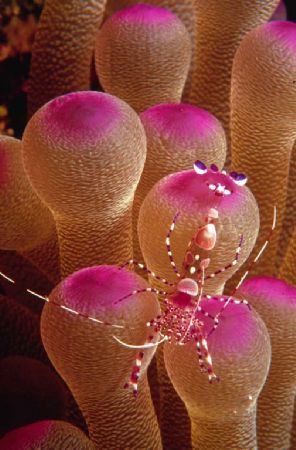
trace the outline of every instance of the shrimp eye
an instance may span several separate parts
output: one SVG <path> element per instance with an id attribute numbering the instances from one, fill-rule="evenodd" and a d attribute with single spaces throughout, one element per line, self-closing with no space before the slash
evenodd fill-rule
<path id="1" fill-rule="evenodd" d="M 247 183 L 247 179 L 246 175 L 245 175 L 241 173 L 234 172 L 230 172 L 229 175 L 237 185 L 242 186 L 243 186 Z"/>
<path id="2" fill-rule="evenodd" d="M 206 173 L 207 173 L 207 169 L 206 165 L 202 162 L 198 160 L 196 161 L 195 161 L 194 165 L 194 169 L 197 174 L 202 175 Z"/>

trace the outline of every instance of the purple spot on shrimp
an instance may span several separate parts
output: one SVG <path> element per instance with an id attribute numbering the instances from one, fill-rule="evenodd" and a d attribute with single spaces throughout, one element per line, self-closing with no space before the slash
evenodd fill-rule
<path id="1" fill-rule="evenodd" d="M 247 177 L 243 173 L 231 172 L 230 171 L 229 175 L 234 181 L 237 185 L 241 186 L 245 185 L 247 181 Z"/>
<path id="2" fill-rule="evenodd" d="M 207 173 L 207 169 L 206 165 L 202 162 L 198 160 L 196 161 L 195 161 L 194 165 L 194 169 L 196 173 L 202 175 L 206 173 Z"/>
<path id="3" fill-rule="evenodd" d="M 247 179 L 246 175 L 245 175 L 241 173 L 239 173 L 234 180 L 234 181 L 237 185 L 242 186 L 246 184 L 247 180 Z"/>
<path id="4" fill-rule="evenodd" d="M 218 167 L 214 164 L 211 164 L 210 169 L 214 172 L 218 172 L 219 171 Z"/>
<path id="5" fill-rule="evenodd" d="M 236 178 L 238 175 L 238 173 L 233 171 L 229 173 L 229 176 L 234 179 L 236 179 Z"/>

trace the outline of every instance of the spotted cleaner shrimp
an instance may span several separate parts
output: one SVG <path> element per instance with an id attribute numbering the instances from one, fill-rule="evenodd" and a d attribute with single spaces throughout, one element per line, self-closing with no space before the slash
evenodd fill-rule
<path id="1" fill-rule="evenodd" d="M 203 223 L 196 231 L 188 244 L 180 271 L 177 267 L 173 255 L 171 245 L 171 237 L 181 212 L 175 214 L 165 239 L 166 250 L 173 270 L 177 278 L 176 282 L 170 282 L 156 274 L 143 264 L 131 259 L 119 267 L 123 268 L 133 265 L 166 286 L 167 290 L 161 290 L 151 287 L 135 290 L 114 302 L 119 303 L 131 296 L 146 292 L 150 292 L 156 294 L 162 306 L 162 312 L 147 323 L 149 334 L 146 342 L 142 345 L 134 345 L 123 342 L 116 336 L 112 336 L 120 345 L 138 350 L 129 379 L 123 387 L 127 388 L 131 387 L 135 398 L 138 393 L 138 381 L 145 352 L 145 349 L 159 346 L 162 342 L 174 343 L 178 345 L 185 345 L 191 342 L 195 342 L 198 361 L 200 370 L 207 374 L 210 383 L 219 381 L 219 377 L 215 374 L 212 359 L 208 347 L 208 337 L 218 327 L 220 318 L 229 303 L 243 304 L 250 308 L 247 301 L 233 298 L 235 293 L 265 249 L 269 242 L 276 223 L 276 208 L 274 208 L 274 216 L 270 234 L 259 252 L 231 294 L 225 297 L 217 297 L 203 294 L 204 285 L 207 280 L 215 277 L 237 264 L 243 243 L 243 235 L 239 237 L 238 244 L 233 260 L 223 267 L 213 272 L 208 273 L 211 261 L 210 257 L 202 258 L 199 254 L 201 250 L 211 251 L 216 246 L 217 234 L 216 225 L 219 219 L 219 210 L 215 207 L 209 209 Z M 39 294 L 31 289 L 26 289 L 28 293 L 64 310 L 97 323 L 123 329 L 123 326 L 105 322 L 54 302 L 47 297 Z M 215 316 L 209 314 L 201 305 L 202 300 L 218 300 L 223 302 L 221 309 Z M 231 191 L 221 184 L 210 183 L 207 187 L 218 197 L 231 195 Z M 241 186 L 247 183 L 246 176 L 232 171 L 229 175 L 235 183 Z M 200 161 L 195 161 L 194 170 L 199 174 L 204 174 L 209 169 Z M 213 320 L 213 327 L 207 335 L 204 331 L 204 323 L 201 317 L 205 317 Z M 12 284 L 16 282 L 1 271 L 0 275 Z M 213 163 L 209 170 L 217 173 L 218 169 Z"/>

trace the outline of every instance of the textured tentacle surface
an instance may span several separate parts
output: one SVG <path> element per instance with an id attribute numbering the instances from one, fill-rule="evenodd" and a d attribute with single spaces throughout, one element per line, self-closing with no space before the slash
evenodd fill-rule
<path id="1" fill-rule="evenodd" d="M 149 3 L 149 4 L 165 8 L 167 8 L 177 15 L 184 24 L 186 28 L 189 33 L 191 40 L 191 47 L 192 51 L 191 58 L 191 63 L 189 72 L 183 94 L 185 96 L 189 93 L 192 81 L 192 74 L 195 69 L 195 61 L 196 29 L 196 13 L 194 4 L 194 0 L 182 0 L 182 2 L 175 0 L 142 0 L 141 3 Z M 106 15 L 108 16 L 119 10 L 132 5 L 138 3 L 138 0 L 108 0 L 106 8 Z"/>
<path id="2" fill-rule="evenodd" d="M 179 212 L 171 242 L 174 257 L 177 267 L 181 267 L 186 251 L 187 246 L 198 227 L 204 223 L 204 219 L 210 208 L 216 208 L 219 213 L 219 218 L 217 222 L 217 243 L 211 252 L 201 251 L 201 257 L 209 256 L 211 258 L 210 273 L 222 268 L 233 260 L 241 236 L 243 236 L 243 242 L 242 249 L 238 264 L 218 276 L 207 280 L 204 288 L 206 292 L 212 294 L 222 290 L 225 282 L 246 259 L 250 253 L 257 237 L 259 225 L 259 214 L 256 202 L 250 190 L 245 186 L 239 186 L 234 183 L 231 177 L 222 173 L 209 170 L 204 175 L 198 175 L 194 170 L 187 170 L 169 175 L 158 182 L 150 191 L 144 201 L 140 210 L 138 226 L 139 239 L 142 252 L 148 267 L 159 275 L 169 280 L 174 280 L 175 276 L 165 248 L 166 234 L 175 215 Z M 225 185 L 232 193 L 226 197 L 217 195 L 209 187 L 219 184 Z"/>
<path id="3" fill-rule="evenodd" d="M 271 244 L 254 272 L 258 274 L 274 275 L 276 268 L 275 264 L 277 247 L 280 243 L 279 238 L 282 225 L 287 193 L 287 182 L 291 152 L 296 136 L 296 124 L 295 120 L 296 106 L 296 91 L 294 86 L 296 69 L 296 25 L 289 22 L 271 22 L 252 31 L 245 37 L 236 54 L 233 67 L 233 75 L 231 101 L 232 114 L 231 121 L 233 169 L 245 171 L 249 177 L 249 185 L 258 202 L 261 216 L 261 238 L 256 245 L 261 245 L 269 230 L 272 206 L 276 205 L 278 213 L 277 225 Z"/>
<path id="4" fill-rule="evenodd" d="M 90 89 L 90 83 L 91 61 L 95 43 L 96 32 L 102 22 L 106 0 L 64 0 L 47 0 L 45 4 L 34 43 L 31 67 L 29 97 L 29 112 L 30 116 L 51 99 L 69 92 Z"/>
<path id="5" fill-rule="evenodd" d="M 140 247 L 146 263 L 149 268 L 159 275 L 171 281 L 177 279 L 165 248 L 167 232 L 176 213 L 180 213 L 175 225 L 174 233 L 171 237 L 171 249 L 176 266 L 180 268 L 186 252 L 187 246 L 198 227 L 202 225 L 210 207 L 219 210 L 219 219 L 217 223 L 217 242 L 215 247 L 211 252 L 201 251 L 201 258 L 211 257 L 210 269 L 211 273 L 224 267 L 233 260 L 242 234 L 244 241 L 239 263 L 216 277 L 208 279 L 204 287 L 206 293 L 222 292 L 225 282 L 233 272 L 248 256 L 256 240 L 259 224 L 259 215 L 257 205 L 253 196 L 248 188 L 237 186 L 230 177 L 218 172 L 209 171 L 203 175 L 198 175 L 193 169 L 169 175 L 162 179 L 154 186 L 146 197 L 140 209 L 138 227 Z M 158 380 L 160 392 L 160 419 L 164 444 L 169 448 L 179 448 L 188 444 L 189 421 L 183 402 L 179 399 L 171 385 L 165 370 L 162 355 L 159 351 L 158 358 Z M 216 183 L 224 184 L 232 194 L 228 196 L 217 196 L 208 186 Z M 151 285 L 158 285 L 157 281 L 150 279 Z"/>
<path id="6" fill-rule="evenodd" d="M 223 319 L 215 332 L 208 337 L 209 352 L 212 356 L 215 372 L 219 374 L 220 383 L 209 384 L 200 371 L 194 343 L 183 346 L 165 344 L 164 351 L 165 363 L 172 383 L 185 404 L 190 416 L 192 428 L 192 449 L 257 449 L 256 432 L 256 401 L 265 381 L 269 369 L 271 348 L 267 329 L 259 316 L 244 305 L 230 304 L 223 313 Z M 217 300 L 206 300 L 202 302 L 203 309 L 215 315 L 221 306 Z M 204 329 L 209 331 L 212 325 L 210 321 L 204 325 Z"/>
<path id="7" fill-rule="evenodd" d="M 53 281 L 58 281 L 58 253 L 56 229 L 53 217 L 47 207 L 43 205 L 33 190 L 25 173 L 22 160 L 22 144 L 20 140 L 5 136 L 0 136 L 0 162 L 1 166 L 0 185 L 0 211 L 1 223 L 0 244 L 1 250 L 12 250 L 17 251 L 22 254 L 31 261 Z"/>
<path id="8" fill-rule="evenodd" d="M 137 275 L 114 266 L 99 266 L 81 270 L 68 277 L 54 289 L 49 298 L 49 304 L 44 308 L 42 316 L 42 339 L 47 352 L 53 364 L 70 388 L 86 420 L 91 438 L 98 448 L 116 449 L 121 448 L 145 448 L 162 449 L 160 435 L 150 395 L 146 374 L 147 367 L 154 353 L 153 349 L 145 349 L 145 357 L 142 362 L 139 384 L 139 393 L 137 401 L 128 390 L 123 388 L 128 379 L 136 350 L 122 346 L 112 338 L 113 334 L 124 342 L 135 345 L 143 345 L 147 335 L 146 322 L 159 313 L 159 307 L 155 297 L 147 293 L 132 295 L 120 302 L 117 301 L 137 289 L 145 288 L 148 284 Z M 50 301 L 65 306 L 85 315 L 91 316 L 108 323 L 122 326 L 122 328 L 99 324 L 50 304 Z"/>
<path id="9" fill-rule="evenodd" d="M 296 284 L 296 228 L 295 226 L 294 232 L 290 240 L 289 245 L 282 264 L 279 275 L 282 280 L 283 278 L 286 282 L 291 284 L 295 286 Z"/>
<path id="10" fill-rule="evenodd" d="M 281 267 L 282 264 L 287 265 L 284 261 L 285 255 L 289 252 L 288 248 L 293 241 L 291 240 L 296 223 L 296 213 L 295 209 L 296 199 L 296 188 L 295 190 L 296 182 L 296 142 L 294 144 L 290 158 L 289 176 L 288 180 L 287 197 L 284 216 L 283 224 L 280 237 L 280 241 L 278 246 L 277 253 L 276 268 L 282 270 Z M 291 283 L 295 285 L 295 281 L 290 281 L 286 280 Z M 293 259 L 289 262 L 293 265 Z"/>
<path id="11" fill-rule="evenodd" d="M 228 135 L 229 129 L 230 101 L 230 86 L 233 58 L 241 40 L 249 31 L 268 20 L 278 4 L 278 0 L 247 0 L 243 1 L 229 0 L 224 1 L 216 0 L 195 0 L 197 24 L 196 53 L 195 57 L 196 63 L 196 69 L 192 77 L 191 92 L 188 97 L 189 101 L 213 113 L 222 123 Z"/>
<path id="12" fill-rule="evenodd" d="M 293 420 L 291 434 L 291 441 L 290 446 L 291 450 L 295 450 L 296 448 L 296 400 L 294 400 L 294 409 Z"/>
<path id="13" fill-rule="evenodd" d="M 136 111 L 140 112 L 158 103 L 180 102 L 190 64 L 191 50 L 190 37 L 185 27 L 178 17 L 168 10 L 150 5 L 139 4 L 118 12 L 106 21 L 97 35 L 96 50 L 96 70 L 100 81 L 105 91 L 127 101 Z"/>
<path id="14" fill-rule="evenodd" d="M 222 170 L 226 155 L 226 140 L 224 131 L 219 121 L 206 111 L 188 104 L 160 104 L 145 111 L 139 116 L 144 126 L 147 138 L 147 156 L 144 168 L 135 196 L 133 211 L 134 235 L 134 255 L 136 259 L 141 259 L 137 233 L 137 224 L 140 207 L 145 197 L 154 184 L 170 173 L 191 168 L 194 160 L 201 160 L 207 165 L 214 163 Z"/>
<path id="15" fill-rule="evenodd" d="M 26 172 L 35 190 L 52 211 L 56 221 L 60 247 L 61 269 L 63 277 L 79 268 L 100 263 L 122 263 L 132 257 L 132 206 L 133 196 L 142 171 L 146 155 L 146 139 L 143 127 L 136 113 L 124 102 L 110 95 L 94 92 L 80 92 L 65 95 L 48 103 L 33 116 L 26 127 L 23 140 L 23 153 Z"/>
<path id="16" fill-rule="evenodd" d="M 296 343 L 296 289 L 282 281 L 271 277 L 255 277 L 244 282 L 238 292 L 239 296 L 247 299 L 260 315 L 264 321 L 270 334 L 272 347 L 272 359 L 270 371 L 265 385 L 259 399 L 258 408 L 258 440 L 259 448 L 265 449 L 274 448 L 290 448 L 290 441 L 296 384 L 296 373 L 295 354 L 294 350 Z"/>

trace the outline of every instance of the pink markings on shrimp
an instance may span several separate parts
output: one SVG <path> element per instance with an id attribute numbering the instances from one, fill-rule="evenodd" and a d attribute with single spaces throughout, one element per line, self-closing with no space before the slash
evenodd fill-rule
<path id="1" fill-rule="evenodd" d="M 235 184 L 239 186 L 244 186 L 247 182 L 247 178 L 244 174 L 235 172 L 230 172 L 227 176 L 227 171 L 223 170 L 219 173 L 218 167 L 213 163 L 209 168 L 202 162 L 198 160 L 194 164 L 194 168 L 195 172 L 199 175 L 203 175 L 207 174 L 208 178 L 207 184 L 210 191 L 214 192 L 215 196 L 228 196 L 232 194 L 233 190 L 229 181 L 230 179 Z"/>
<path id="2" fill-rule="evenodd" d="M 204 249 L 207 250 L 211 250 L 214 248 L 216 241 L 217 237 L 215 225 L 212 223 L 210 223 L 199 229 L 195 238 L 195 242 L 199 247 Z"/>
<path id="3" fill-rule="evenodd" d="M 125 388 L 131 388 L 135 398 L 138 394 L 138 380 L 141 374 L 142 361 L 145 356 L 145 349 L 156 347 L 164 342 L 168 344 L 183 345 L 194 341 L 200 370 L 207 373 L 209 382 L 218 381 L 218 377 L 214 372 L 212 360 L 208 346 L 208 337 L 217 329 L 222 315 L 225 311 L 226 307 L 238 304 L 249 306 L 247 300 L 237 300 L 232 297 L 259 258 L 269 242 L 276 223 L 276 207 L 274 211 L 274 217 L 270 234 L 260 251 L 230 296 L 226 297 L 203 296 L 203 289 L 206 282 L 211 279 L 230 269 L 238 263 L 243 242 L 243 235 L 238 238 L 239 242 L 232 260 L 226 265 L 211 272 L 211 251 L 216 245 L 219 235 L 218 223 L 220 219 L 216 201 L 215 207 L 209 208 L 206 216 L 192 237 L 186 249 L 182 263 L 179 268 L 175 262 L 171 242 L 171 236 L 181 212 L 175 213 L 173 220 L 165 237 L 166 252 L 170 262 L 175 281 L 170 281 L 158 275 L 143 264 L 131 259 L 116 270 L 120 273 L 123 267 L 133 265 L 147 273 L 149 277 L 165 285 L 165 290 L 161 290 L 148 285 L 125 289 L 122 293 L 122 282 L 116 295 L 113 285 L 106 284 L 106 294 L 112 291 L 114 297 L 112 303 L 115 311 L 122 309 L 131 297 L 141 295 L 148 292 L 156 294 L 162 306 L 162 311 L 157 316 L 150 319 L 147 324 L 148 331 L 145 342 L 141 345 L 129 344 L 121 340 L 118 336 L 113 335 L 113 339 L 122 346 L 131 349 L 138 349 L 129 379 L 125 384 Z M 48 297 L 44 297 L 27 288 L 29 293 L 73 315 L 80 316 L 101 325 L 124 331 L 128 327 L 124 325 L 111 323 L 92 316 L 85 312 L 81 305 L 74 305 L 74 308 L 56 302 Z M 236 190 L 241 183 L 245 183 L 246 177 L 242 174 L 234 173 L 226 177 L 226 172 L 222 171 L 219 176 L 225 185 L 224 194 L 218 196 L 219 202 L 223 195 L 228 196 L 227 189 Z M 212 165 L 209 170 L 204 164 L 195 164 L 196 172 L 202 177 L 209 171 L 210 175 L 210 182 L 217 174 L 218 168 Z M 214 316 L 209 311 L 208 304 L 210 300 L 220 307 Z M 9 277 L 0 271 L 1 276 L 9 282 L 15 282 Z M 204 193 L 208 191 L 208 176 L 204 181 Z M 121 298 L 119 292 L 124 294 Z"/>
<path id="4" fill-rule="evenodd" d="M 205 219 L 205 224 L 199 228 L 189 243 L 183 260 L 182 272 L 179 271 L 175 263 L 170 243 L 171 235 L 180 213 L 175 214 L 173 221 L 166 238 L 167 251 L 173 270 L 179 278 L 175 283 L 169 283 L 165 278 L 161 281 L 171 288 L 171 292 L 158 291 L 159 299 L 163 301 L 163 312 L 149 321 L 146 326 L 150 328 L 150 334 L 142 349 L 149 345 L 159 345 L 165 341 L 169 344 L 183 345 L 195 341 L 199 367 L 201 371 L 207 373 L 209 382 L 219 381 L 219 377 L 214 373 L 212 358 L 208 348 L 208 338 L 218 327 L 222 314 L 229 305 L 244 305 L 250 309 L 250 305 L 245 299 L 239 300 L 233 298 L 236 291 L 249 272 L 250 268 L 246 272 L 237 286 L 230 296 L 219 296 L 203 295 L 203 287 L 206 280 L 217 276 L 237 264 L 243 242 L 243 236 L 240 237 L 233 261 L 212 273 L 204 274 L 210 265 L 211 260 L 209 257 L 201 258 L 196 247 L 205 248 L 196 244 L 196 238 L 207 224 L 212 224 L 214 229 L 219 216 L 218 211 L 211 207 Z M 124 387 L 132 386 L 135 397 L 137 393 L 137 380 L 140 370 L 140 362 L 144 355 L 143 351 L 141 358 L 137 357 L 136 362 L 133 367 L 129 382 Z M 274 209 L 274 217 L 270 235 L 251 266 L 258 260 L 269 241 L 276 222 L 276 209 Z M 221 304 L 221 308 L 214 315 L 210 314 L 207 306 L 210 301 L 214 301 L 217 305 Z M 162 279 L 142 264 L 131 261 L 129 262 L 134 263 L 155 279 Z M 158 333 L 162 338 L 155 342 L 155 337 Z M 237 178 L 245 177 L 240 174 Z"/>

